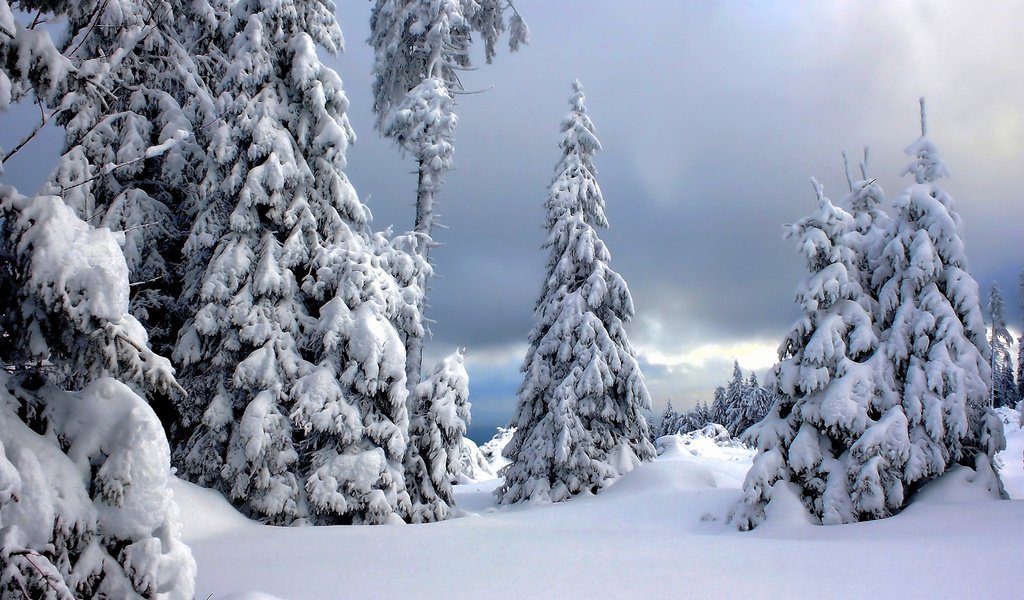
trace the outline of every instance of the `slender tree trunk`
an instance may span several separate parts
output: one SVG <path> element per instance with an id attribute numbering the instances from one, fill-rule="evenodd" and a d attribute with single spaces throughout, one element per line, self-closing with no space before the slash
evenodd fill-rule
<path id="1" fill-rule="evenodd" d="M 417 246 L 417 251 L 424 261 L 429 263 L 429 256 L 432 243 L 432 230 L 434 222 L 434 216 L 433 212 L 435 187 L 434 178 L 427 171 L 427 167 L 421 159 L 418 164 L 418 180 L 416 210 L 416 217 L 414 230 L 420 237 Z M 424 343 L 424 336 L 411 332 L 406 335 L 406 351 L 407 355 L 406 366 L 407 385 L 410 392 L 410 401 L 414 389 L 421 380 L 422 374 L 422 359 Z M 428 279 L 425 275 L 422 281 L 422 293 L 419 299 L 417 308 L 422 318 L 425 314 L 426 302 L 425 302 Z"/>

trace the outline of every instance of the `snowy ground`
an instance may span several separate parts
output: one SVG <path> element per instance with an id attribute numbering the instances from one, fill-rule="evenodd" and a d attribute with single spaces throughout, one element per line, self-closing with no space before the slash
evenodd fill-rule
<path id="1" fill-rule="evenodd" d="M 466 517 L 429 525 L 283 528 L 259 526 L 241 517 L 215 493 L 178 481 L 175 488 L 185 527 L 185 541 L 191 545 L 199 567 L 197 598 L 217 600 L 412 598 L 760 598 L 958 598 L 1019 597 L 1024 581 L 1019 552 L 1024 535 L 1024 500 L 995 501 L 965 480 L 966 471 L 955 471 L 929 487 L 901 515 L 887 520 L 827 528 L 808 524 L 798 507 L 778 506 L 768 522 L 751 533 L 739 533 L 723 519 L 737 497 L 752 454 L 743 448 L 720 446 L 708 439 L 676 437 L 660 439 L 660 459 L 635 470 L 599 496 L 582 497 L 563 504 L 495 508 L 490 493 L 498 481 L 459 486 L 456 495 Z M 1009 449 L 999 457 L 1008 491 L 1017 498 L 1024 498 L 1024 435 L 1015 424 L 1016 413 L 1007 413 Z"/>

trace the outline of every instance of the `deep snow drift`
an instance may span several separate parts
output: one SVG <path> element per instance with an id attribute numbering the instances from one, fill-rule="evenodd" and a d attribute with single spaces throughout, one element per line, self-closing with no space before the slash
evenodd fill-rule
<path id="1" fill-rule="evenodd" d="M 724 519 L 737 500 L 753 455 L 749 449 L 697 435 L 665 437 L 658 441 L 659 459 L 634 470 L 598 496 L 583 496 L 561 504 L 496 507 L 491 493 L 500 480 L 457 486 L 456 497 L 465 517 L 429 525 L 280 528 L 260 526 L 242 517 L 215 493 L 178 480 L 174 486 L 185 524 L 184 540 L 191 545 L 200 569 L 196 597 L 237 600 L 363 598 L 648 598 L 667 597 L 772 598 L 827 597 L 975 598 L 1017 595 L 1024 585 L 1018 552 L 1024 533 L 1024 500 L 994 501 L 984 490 L 968 481 L 969 470 L 955 470 L 925 489 L 901 515 L 881 521 L 826 527 L 809 524 L 796 499 L 771 505 L 768 522 L 750 533 L 740 533 Z M 1023 438 L 1015 411 L 1003 411 L 1010 447 L 998 457 L 1007 489 L 1015 497 L 1024 498 Z"/>

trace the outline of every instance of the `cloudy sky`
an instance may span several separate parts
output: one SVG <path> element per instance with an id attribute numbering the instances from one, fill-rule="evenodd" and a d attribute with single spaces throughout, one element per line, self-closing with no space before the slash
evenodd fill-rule
<path id="1" fill-rule="evenodd" d="M 466 346 L 477 429 L 505 423 L 511 413 L 533 307 L 544 272 L 542 203 L 559 153 L 556 143 L 574 78 L 584 83 L 588 107 L 605 149 L 596 159 L 611 227 L 603 236 L 613 254 L 613 265 L 628 281 L 637 310 L 630 337 L 642 358 L 657 410 L 670 398 L 679 406 L 706 398 L 729 377 L 732 360 L 761 373 L 775 361 L 775 348 L 797 314 L 792 300 L 803 266 L 782 228 L 816 207 L 809 177 L 817 177 L 836 201 L 847 191 L 840 153 L 871 145 L 871 173 L 894 199 L 909 182 L 898 175 L 909 159 L 901 152 L 919 133 L 917 97 L 929 98 L 929 130 L 952 173 L 945 187 L 958 200 L 972 272 L 984 289 L 997 280 L 1012 307 L 1011 319 L 1018 328 L 1017 277 L 1024 264 L 1024 88 L 1019 60 L 1024 54 L 1024 2 L 878 1 L 859 2 L 516 0 L 531 29 L 531 45 L 463 75 L 468 94 L 458 99 L 457 170 L 449 175 L 441 195 L 442 229 L 429 316 L 434 319 L 431 357 Z M 344 79 L 359 142 L 350 150 L 348 175 L 373 211 L 377 227 L 412 228 L 415 181 L 412 163 L 376 134 L 372 127 L 367 0 L 340 0 L 337 12 L 348 43 L 345 54 L 329 60 Z M 27 186 L 40 166 L 45 141 L 8 165 L 7 179 Z"/>

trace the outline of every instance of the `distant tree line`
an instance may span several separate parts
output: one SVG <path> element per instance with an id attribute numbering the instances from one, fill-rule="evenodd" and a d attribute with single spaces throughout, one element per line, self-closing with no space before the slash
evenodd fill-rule
<path id="1" fill-rule="evenodd" d="M 732 437 L 740 437 L 750 427 L 764 418 L 775 399 L 769 389 L 759 383 L 755 373 L 751 372 L 747 378 L 744 377 L 738 361 L 734 361 L 732 377 L 727 385 L 716 388 L 712 403 L 700 402 L 690 411 L 677 413 L 670 400 L 657 423 L 652 425 L 655 439 L 662 436 L 699 430 L 712 423 L 722 425 Z"/>

